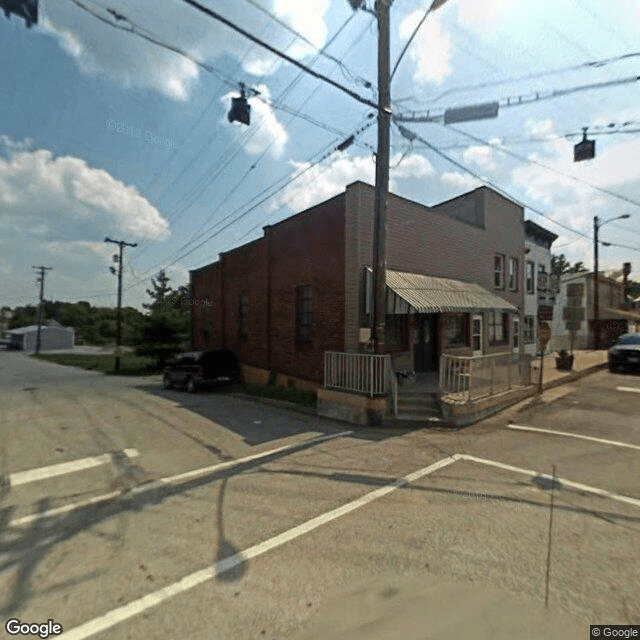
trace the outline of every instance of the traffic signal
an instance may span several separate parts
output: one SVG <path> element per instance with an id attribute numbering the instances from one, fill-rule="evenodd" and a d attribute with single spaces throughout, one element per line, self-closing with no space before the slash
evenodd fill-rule
<path id="1" fill-rule="evenodd" d="M 232 98 L 232 106 L 228 114 L 228 118 L 229 122 L 237 121 L 248 126 L 250 123 L 250 106 L 247 101 L 245 95 L 245 89 L 243 84 L 240 84 L 241 92 L 241 96 Z"/>
<path id="2" fill-rule="evenodd" d="M 4 11 L 6 18 L 10 19 L 11 14 L 15 14 L 24 19 L 26 23 L 27 28 L 31 28 L 38 20 L 38 0 L 0 0 L 0 8 Z"/>
<path id="3" fill-rule="evenodd" d="M 595 157 L 595 140 L 587 140 L 587 128 L 583 128 L 583 140 L 574 146 L 574 162 L 584 161 Z"/>

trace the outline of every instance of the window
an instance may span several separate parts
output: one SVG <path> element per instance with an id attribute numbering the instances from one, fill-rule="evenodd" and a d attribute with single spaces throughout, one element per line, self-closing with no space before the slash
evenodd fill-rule
<path id="1" fill-rule="evenodd" d="M 240 342 L 247 342 L 247 332 L 248 310 L 248 299 L 246 295 L 242 294 L 239 299 L 238 326 L 238 338 Z"/>
<path id="2" fill-rule="evenodd" d="M 368 327 L 370 326 L 372 299 L 372 269 L 366 265 L 363 272 L 362 292 L 361 303 L 361 318 L 360 327 Z"/>
<path id="3" fill-rule="evenodd" d="M 468 314 L 455 314 L 457 315 L 443 316 L 442 323 L 443 346 L 447 347 L 464 346 L 469 346 L 469 335 Z"/>
<path id="4" fill-rule="evenodd" d="M 526 294 L 535 294 L 535 263 L 528 261 L 526 264 Z"/>
<path id="5" fill-rule="evenodd" d="M 518 262 L 517 258 L 509 257 L 509 280 L 508 284 L 509 290 L 516 291 L 518 288 Z"/>
<path id="6" fill-rule="evenodd" d="M 205 300 L 205 303 L 202 308 L 202 330 L 204 339 L 207 341 L 210 339 L 212 332 L 211 330 L 212 326 L 212 309 L 211 305 L 208 300 Z"/>
<path id="7" fill-rule="evenodd" d="M 535 327 L 535 316 L 525 316 L 524 321 L 524 344 L 532 344 L 536 342 Z"/>
<path id="8" fill-rule="evenodd" d="M 500 289 L 504 288 L 504 255 L 496 254 L 494 258 L 494 287 Z"/>
<path id="9" fill-rule="evenodd" d="M 488 313 L 489 327 L 489 343 L 492 345 L 508 344 L 509 335 L 508 324 L 508 314 L 495 311 Z"/>
<path id="10" fill-rule="evenodd" d="M 312 334 L 312 289 L 310 285 L 302 285 L 297 287 L 296 321 L 297 329 L 297 340 L 298 344 L 307 344 L 311 342 Z"/>

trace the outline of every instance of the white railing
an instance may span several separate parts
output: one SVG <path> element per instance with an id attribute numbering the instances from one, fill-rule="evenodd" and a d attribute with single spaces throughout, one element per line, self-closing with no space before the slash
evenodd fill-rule
<path id="1" fill-rule="evenodd" d="M 392 392 L 392 388 L 391 375 L 393 369 L 390 356 L 383 354 L 349 353 L 329 351 L 325 353 L 324 372 L 324 387 L 328 388 L 357 393 L 366 394 L 370 396 L 383 395 Z"/>
<path id="2" fill-rule="evenodd" d="M 469 402 L 476 399 L 489 396 L 519 387 L 531 385 L 531 365 L 533 357 L 527 354 L 523 355 L 508 353 L 478 356 L 456 356 L 445 354 L 441 354 L 440 375 L 440 390 L 442 395 L 454 395 Z"/>

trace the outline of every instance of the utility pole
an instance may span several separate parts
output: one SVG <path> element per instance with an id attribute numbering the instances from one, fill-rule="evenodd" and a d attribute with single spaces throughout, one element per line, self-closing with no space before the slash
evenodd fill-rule
<path id="1" fill-rule="evenodd" d="M 593 327 L 594 333 L 594 349 L 599 349 L 600 326 L 599 325 L 599 294 L 598 249 L 599 243 L 598 239 L 599 223 L 598 217 L 594 215 L 594 298 L 594 323 Z"/>
<path id="2" fill-rule="evenodd" d="M 122 279 L 123 257 L 123 246 L 136 247 L 138 243 L 130 243 L 120 240 L 121 241 L 111 240 L 109 237 L 105 238 L 105 242 L 113 243 L 119 246 L 118 288 L 117 297 L 117 332 L 116 345 L 115 368 L 115 373 L 118 374 L 120 370 L 120 363 L 122 344 L 122 322 L 121 313 L 122 291 Z"/>
<path id="3" fill-rule="evenodd" d="M 375 7 L 377 17 L 379 37 L 378 47 L 378 135 L 376 161 L 373 250 L 373 297 L 371 331 L 371 338 L 376 353 L 384 353 L 385 347 L 386 297 L 386 250 L 390 139 L 391 104 L 390 87 L 390 0 L 377 0 Z"/>
<path id="4" fill-rule="evenodd" d="M 44 307 L 44 302 L 43 298 L 44 294 L 44 285 L 46 270 L 52 270 L 52 267 L 38 266 L 33 266 L 32 268 L 40 271 L 40 275 L 37 281 L 40 285 L 40 292 L 38 313 L 37 320 L 38 325 L 36 347 L 36 354 L 40 354 L 41 342 L 41 331 Z"/>

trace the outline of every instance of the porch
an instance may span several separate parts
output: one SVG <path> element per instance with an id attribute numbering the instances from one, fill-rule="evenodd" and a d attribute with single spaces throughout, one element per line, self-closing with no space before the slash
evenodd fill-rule
<path id="1" fill-rule="evenodd" d="M 400 425 L 441 423 L 454 424 L 472 421 L 476 411 L 486 411 L 509 402 L 512 396 L 517 400 L 533 388 L 531 378 L 532 356 L 508 353 L 479 356 L 463 356 L 441 354 L 439 372 L 435 371 L 405 375 L 395 369 L 393 358 L 387 354 L 374 354 L 327 352 L 325 356 L 325 369 L 324 394 L 320 393 L 319 398 L 329 398 L 333 401 L 354 406 L 353 395 L 362 397 L 356 422 L 362 424 L 389 424 Z M 327 407 L 321 408 L 319 402 L 319 412 L 336 418 L 338 409 L 334 407 L 331 413 L 326 413 Z M 342 418 L 349 421 L 349 413 L 342 412 Z"/>

